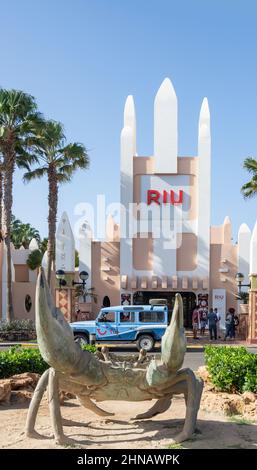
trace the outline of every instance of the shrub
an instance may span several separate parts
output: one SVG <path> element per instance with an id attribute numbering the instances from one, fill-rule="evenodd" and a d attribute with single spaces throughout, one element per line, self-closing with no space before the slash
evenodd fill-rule
<path id="1" fill-rule="evenodd" d="M 92 353 L 95 353 L 97 351 L 97 347 L 94 345 L 86 344 L 81 346 L 82 350 L 86 350 Z"/>
<path id="2" fill-rule="evenodd" d="M 0 321 L 0 332 L 4 332 L 21 331 L 35 331 L 35 325 L 33 321 L 29 319 L 25 319 L 21 320 L 13 320 L 9 322 L 5 321 Z"/>
<path id="3" fill-rule="evenodd" d="M 42 374 L 49 366 L 43 359 L 38 349 L 26 348 L 22 348 L 18 346 L 14 346 L 7 351 L 0 352 L 0 378 L 7 378 L 13 375 L 28 372 L 32 372 Z"/>
<path id="4" fill-rule="evenodd" d="M 23 348 L 17 345 L 12 347 L 6 351 L 0 351 L 0 379 L 7 378 L 13 375 L 28 372 L 32 372 L 41 374 L 50 367 L 44 360 L 41 355 L 39 350 L 35 348 Z M 82 348 L 92 353 L 96 352 L 97 348 L 92 345 L 86 345 Z"/>
<path id="5" fill-rule="evenodd" d="M 224 347 L 207 346 L 204 351 L 205 359 L 208 371 L 209 371 L 212 383 L 221 391 L 232 392 L 238 392 L 251 391 L 257 394 L 257 355 L 250 353 L 243 347 L 232 347 L 222 346 Z"/>

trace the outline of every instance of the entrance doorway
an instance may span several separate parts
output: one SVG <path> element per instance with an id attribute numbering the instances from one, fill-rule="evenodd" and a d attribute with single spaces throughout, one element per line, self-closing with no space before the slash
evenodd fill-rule
<path id="1" fill-rule="evenodd" d="M 169 313 L 170 318 L 174 305 L 175 301 L 175 296 L 176 292 L 151 291 L 138 291 L 133 294 L 133 305 L 148 305 L 150 299 L 166 299 L 168 307 Z M 181 294 L 183 302 L 184 322 L 184 328 L 192 328 L 192 312 L 196 305 L 196 297 L 195 293 L 191 292 L 178 292 Z"/>

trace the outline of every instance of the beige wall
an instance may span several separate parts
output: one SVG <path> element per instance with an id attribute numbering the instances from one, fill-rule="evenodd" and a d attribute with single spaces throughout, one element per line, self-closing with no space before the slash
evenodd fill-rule
<path id="1" fill-rule="evenodd" d="M 15 271 L 15 282 L 29 282 L 29 270 L 27 265 L 22 265 L 14 265 Z"/>
<path id="2" fill-rule="evenodd" d="M 35 319 L 35 292 L 36 284 L 28 282 L 13 282 L 13 297 L 14 315 L 15 319 Z M 31 296 L 32 302 L 32 307 L 30 311 L 31 312 L 27 312 L 25 308 L 25 298 L 27 294 Z"/>
<path id="3" fill-rule="evenodd" d="M 226 299 L 226 308 L 234 307 L 237 310 L 237 301 L 235 297 L 237 293 L 237 287 L 235 281 L 235 276 L 238 270 L 237 265 L 237 259 L 238 249 L 237 245 L 232 245 L 231 241 L 231 237 L 229 237 L 229 228 L 225 225 L 211 227 L 211 239 L 210 262 L 211 269 L 210 276 L 210 290 L 219 288 L 226 289 L 227 294 Z M 228 272 L 219 272 L 219 269 L 228 270 Z M 226 242 L 222 243 L 224 239 Z"/>
<path id="4" fill-rule="evenodd" d="M 197 266 L 197 236 L 192 233 L 183 233 L 178 235 L 181 239 L 181 246 L 177 250 L 176 257 L 177 255 L 176 265 L 177 263 L 177 271 L 193 271 Z"/>
<path id="5" fill-rule="evenodd" d="M 110 299 L 111 305 L 119 305 L 120 301 L 120 279 L 119 258 L 120 254 L 119 247 L 119 242 L 92 242 L 92 266 L 94 267 L 92 275 L 92 286 L 97 294 L 97 303 L 92 302 L 92 310 L 94 314 L 97 314 L 102 305 L 104 296 L 108 296 Z M 111 268 L 108 270 L 102 270 L 105 268 Z M 108 262 L 104 260 L 108 258 Z"/>
<path id="6" fill-rule="evenodd" d="M 139 270 L 144 270 L 151 271 L 153 268 L 153 243 L 152 234 L 150 234 L 145 238 L 139 238 L 139 233 L 137 238 L 133 238 L 133 265 L 134 269 Z M 145 233 L 141 235 L 146 235 Z"/>

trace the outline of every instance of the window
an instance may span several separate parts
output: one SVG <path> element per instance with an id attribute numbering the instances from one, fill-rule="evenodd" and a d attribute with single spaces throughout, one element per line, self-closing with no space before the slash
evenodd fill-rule
<path id="1" fill-rule="evenodd" d="M 159 323 L 164 322 L 164 312 L 150 311 L 139 312 L 139 320 L 140 322 L 151 323 Z"/>
<path id="2" fill-rule="evenodd" d="M 32 305 L 32 300 L 30 296 L 30 295 L 27 294 L 25 298 L 25 308 L 27 312 L 30 312 Z"/>
<path id="3" fill-rule="evenodd" d="M 110 305 L 110 300 L 108 296 L 104 296 L 102 305 L 104 306 L 102 307 L 110 307 L 111 303 Z"/>
<path id="4" fill-rule="evenodd" d="M 109 323 L 115 322 L 115 312 L 101 312 L 101 313 L 98 319 L 98 322 L 111 322 Z"/>
<path id="5" fill-rule="evenodd" d="M 127 322 L 131 323 L 135 322 L 135 312 L 123 311 L 124 312 L 120 312 L 119 317 L 120 315 L 120 323 L 124 323 Z"/>

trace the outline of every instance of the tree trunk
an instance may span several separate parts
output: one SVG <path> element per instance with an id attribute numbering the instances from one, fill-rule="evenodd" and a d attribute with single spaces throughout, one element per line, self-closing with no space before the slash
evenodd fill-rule
<path id="1" fill-rule="evenodd" d="M 0 241 L 1 241 L 3 237 L 2 236 L 2 220 L 3 202 L 3 173 L 1 169 L 0 172 Z"/>
<path id="2" fill-rule="evenodd" d="M 47 274 L 47 278 L 48 284 L 50 287 L 51 279 L 51 268 L 54 263 L 55 257 L 55 247 L 56 225 L 57 214 L 58 192 L 58 183 L 56 171 L 55 167 L 50 164 L 48 171 L 48 183 L 49 187 L 48 202 L 49 207 L 48 220 L 48 257 Z"/>
<path id="3" fill-rule="evenodd" d="M 11 235 L 10 231 L 11 223 L 12 210 L 13 198 L 13 176 L 15 165 L 15 155 L 12 153 L 5 155 L 6 165 L 5 164 L 4 183 L 3 212 L 3 237 L 6 248 L 7 262 L 7 293 L 6 318 L 9 322 L 14 318 L 13 311 L 12 288 L 12 271 L 11 248 Z"/>

